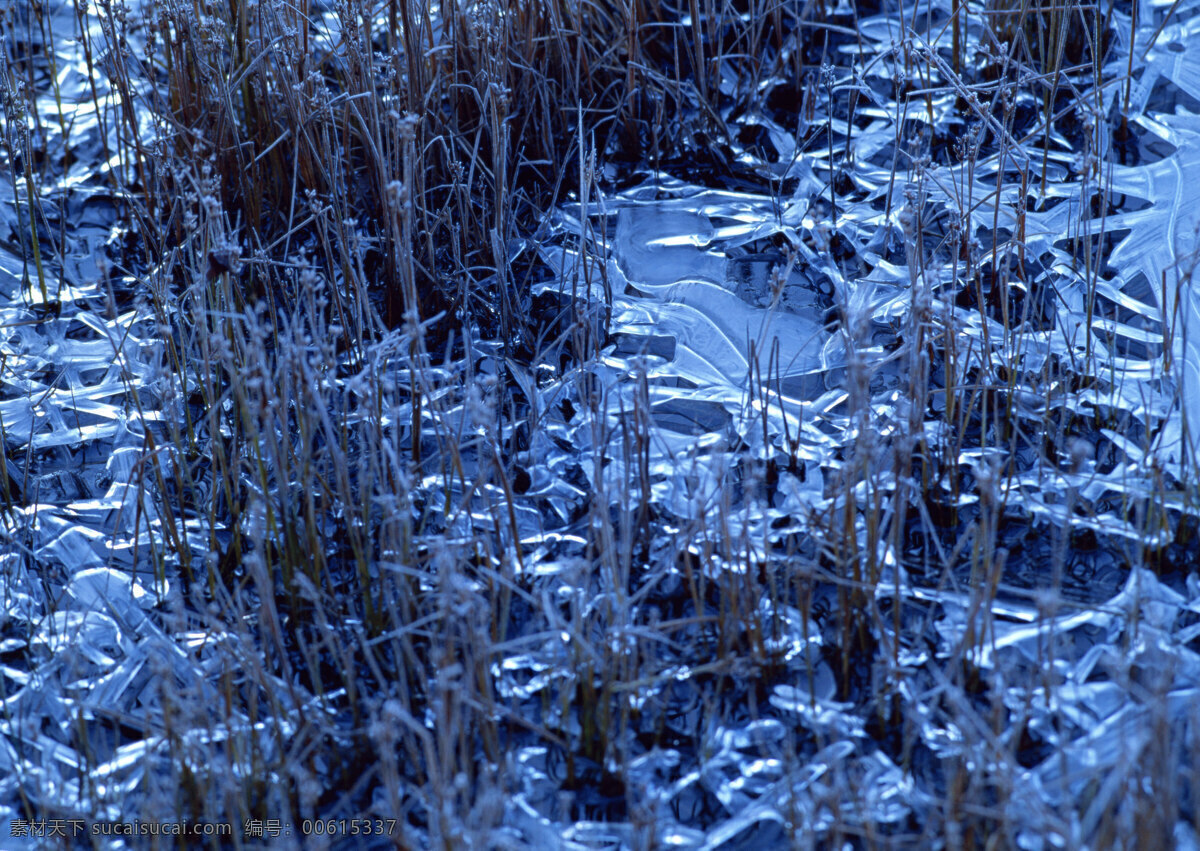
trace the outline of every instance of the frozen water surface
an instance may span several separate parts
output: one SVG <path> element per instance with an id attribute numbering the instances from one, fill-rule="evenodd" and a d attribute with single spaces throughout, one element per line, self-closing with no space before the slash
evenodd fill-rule
<path id="1" fill-rule="evenodd" d="M 535 626 L 520 618 L 475 670 L 504 701 L 493 846 L 734 848 L 879 837 L 887 844 L 956 844 L 955 801 L 986 811 L 999 842 L 1018 847 L 1101 847 L 1140 813 L 1128 801 L 1161 800 L 1168 835 L 1192 847 L 1200 634 L 1196 479 L 1184 448 L 1200 439 L 1200 303 L 1195 290 L 1198 118 L 1163 85 L 1200 100 L 1196 2 L 1136 26 L 1117 8 L 1106 85 L 1123 80 L 1131 49 L 1144 66 L 1130 83 L 1130 127 L 1160 143 L 1157 158 L 1123 163 L 1104 143 L 1078 152 L 1057 127 L 1046 160 L 1047 187 L 1025 195 L 1008 170 L 1020 157 L 955 158 L 951 138 L 994 143 L 958 115 L 960 98 L 939 70 L 916 128 L 895 126 L 897 14 L 862 20 L 857 75 L 834 78 L 838 100 L 859 92 L 851 157 L 839 137 L 834 157 L 764 106 L 720 116 L 734 130 L 763 129 L 763 144 L 734 151 L 762 191 L 732 191 L 656 175 L 594 203 L 551 210 L 536 252 L 549 271 L 531 293 L 572 309 L 562 335 L 585 341 L 571 356 L 521 362 L 468 327 L 472 361 L 428 370 L 437 391 L 385 413 L 382 428 L 406 452 L 418 422 L 428 463 L 402 511 L 444 523 L 435 535 L 496 569 L 458 576 L 445 598 L 466 623 L 486 581 L 513 592 L 513 610 L 546 614 Z M 311 720 L 349 717 L 345 693 L 309 694 L 296 679 L 272 681 L 272 703 L 211 719 L 268 653 L 247 633 L 220 629 L 178 592 L 180 568 L 165 540 L 207 558 L 239 522 L 249 533 L 273 523 L 262 499 L 238 518 L 166 517 L 150 494 L 193 473 L 201 488 L 210 458 L 173 455 L 163 438 L 189 411 L 165 351 L 177 330 L 130 296 L 138 276 L 97 263 L 125 206 L 109 179 L 124 169 L 111 115 L 122 97 L 105 75 L 85 76 L 77 42 L 57 39 L 59 69 L 35 92 L 47 160 L 73 158 L 39 188 L 40 234 L 66 233 L 64 251 L 44 253 L 45 282 L 32 269 L 23 173 L 0 184 L 0 298 L 5 516 L 0 568 L 0 819 L 12 826 L 28 809 L 128 820 L 150 813 L 173 746 L 185 746 L 199 775 L 219 753 L 231 777 L 253 778 L 259 754 L 304 747 Z M 566 789 L 561 743 L 584 740 L 582 695 L 617 706 L 611 750 L 573 758 L 576 783 Z M 404 575 L 426 588 L 444 580 L 435 556 L 409 565 L 389 551 L 367 569 Z M 1115 234 L 1097 271 L 1072 252 L 1102 227 Z M 23 49 L 50 50 L 45 29 L 17 4 Z M 200 722 L 162 704 L 162 684 L 173 684 L 205 711 Z M 1109 193 L 1137 203 L 1095 213 L 1093 163 Z M 327 378 L 356 400 L 367 382 L 344 363 Z M 73 8 L 57 3 L 45 22 L 62 36 L 78 26 Z M 487 400 L 483 386 L 513 391 L 516 414 Z M 828 206 L 830 166 L 840 169 L 838 223 Z M 331 543 L 356 507 L 322 518 Z M 942 28 L 952 4 L 920 5 Z M 424 737 L 440 720 L 400 719 Z M 156 124 L 140 105 L 136 124 L 149 139 Z M 596 568 L 596 540 L 620 556 Z M 338 28 L 337 14 L 322 6 L 321 32 Z M 105 35 L 94 10 L 82 19 L 100 42 Z M 931 237 L 921 243 L 905 235 L 915 218 Z M 720 655 L 714 625 L 739 649 Z M 497 409 L 501 440 L 485 444 Z M 762 100 L 787 81 L 763 79 Z M 621 660 L 600 679 L 596 659 Z M 127 293 L 110 303 L 113 276 Z"/>

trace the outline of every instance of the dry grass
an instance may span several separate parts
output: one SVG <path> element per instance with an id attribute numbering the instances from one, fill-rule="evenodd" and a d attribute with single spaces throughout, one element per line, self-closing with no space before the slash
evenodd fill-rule
<path id="1" fill-rule="evenodd" d="M 1064 376 L 1023 376 L 961 346 L 954 319 L 939 314 L 926 266 L 945 256 L 971 285 L 962 299 L 1005 338 L 997 348 L 1020 353 L 1037 325 L 1032 298 L 995 296 L 997 276 L 1025 263 L 1011 243 L 971 246 L 978 199 L 961 197 L 949 224 L 929 220 L 928 150 L 897 144 L 893 180 L 910 182 L 899 238 L 912 280 L 899 363 L 902 422 L 881 426 L 873 406 L 869 321 L 859 305 L 836 305 L 849 348 L 842 416 L 848 431 L 812 532 L 766 560 L 731 494 L 771 490 L 790 458 L 746 458 L 722 471 L 722 499 L 673 526 L 654 514 L 648 450 L 655 429 L 644 372 L 615 444 L 596 389 L 581 371 L 573 391 L 595 434 L 580 463 L 602 469 L 604 446 L 617 445 L 631 477 L 627 493 L 611 494 L 598 474 L 580 510 L 586 537 L 553 586 L 524 568 L 533 548 L 517 514 L 532 456 L 553 439 L 526 386 L 557 346 L 582 359 L 604 347 L 603 318 L 576 304 L 550 322 L 531 305 L 530 280 L 540 270 L 521 245 L 555 204 L 597 197 L 605 160 L 629 168 L 700 162 L 729 179 L 730 115 L 755 105 L 760 80 L 791 74 L 798 114 L 822 95 L 844 99 L 801 133 L 819 151 L 852 124 L 856 100 L 816 76 L 852 39 L 852 17 L 826 3 L 504 2 L 277 4 L 232 0 L 204 7 L 170 0 L 137 22 L 102 3 L 104 43 L 144 38 L 145 54 L 88 44 L 90 72 L 111 74 L 125 109 L 96 111 L 121 125 L 112 173 L 135 237 L 124 257 L 162 334 L 161 382 L 129 393 L 163 412 L 161 427 L 146 430 L 139 479 L 138 567 L 179 583 L 163 622 L 177 634 L 205 635 L 186 651 L 206 677 L 185 681 L 165 663 L 144 734 L 164 746 L 148 763 L 142 817 L 242 824 L 248 819 L 397 818 L 401 846 L 498 847 L 520 753 L 545 747 L 564 801 L 560 823 L 600 813 L 633 825 L 630 844 L 652 848 L 663 809 L 646 798 L 646 754 L 669 742 L 702 762 L 720 750 L 718 726 L 768 717 L 772 686 L 796 676 L 787 631 L 826 632 L 822 651 L 805 650 L 804 679 L 828 664 L 840 699 L 877 720 L 869 731 L 906 771 L 926 771 L 938 797 L 925 824 L 871 826 L 846 800 L 869 784 L 832 760 L 819 840 L 805 833 L 813 812 L 791 810 L 791 841 L 872 846 L 941 839 L 958 848 L 1013 842 L 1019 827 L 1009 806 L 1025 749 L 1051 732 L 997 727 L 1013 708 L 977 661 L 988 653 L 1021 457 L 1041 452 L 1052 468 L 1084 465 L 1077 421 L 1047 406 L 1043 440 L 1023 431 L 1015 409 L 1027 379 L 1049 387 Z M 966 9 L 946 23 L 949 60 L 909 39 L 897 48 L 896 109 L 934 110 L 925 80 L 935 74 L 1015 166 L 996 172 L 996 193 L 1018 184 L 1023 199 L 1046 182 L 1052 130 L 1079 80 L 1099 81 L 1110 34 L 1104 8 L 1000 3 Z M 928 705 L 987 759 L 916 766 L 908 641 L 923 635 L 919 617 L 879 588 L 896 580 L 895 554 L 914 553 L 931 588 L 961 587 L 971 629 L 955 653 L 934 663 Z M 1101 807 L 1121 791 L 1099 779 L 1080 806 L 1097 843 L 1120 837 L 1167 842 L 1190 791 L 1166 802 L 1132 781 L 1118 809 Z M 556 648 L 552 684 L 523 699 L 501 693 L 502 663 L 534 648 Z M 836 735 L 792 732 L 754 746 L 792 771 L 838 746 Z M 1146 741 L 1133 746 L 1154 786 L 1196 760 Z M 1045 589 L 1029 598 L 1055 613 L 1070 537 L 1061 538 Z M 5 125 L 10 161 L 22 161 L 25 191 L 40 181 L 13 119 Z M 1042 117 L 1016 129 L 1018 106 L 994 82 L 1034 91 Z M 1145 526 L 1188 532 L 1176 513 L 1131 501 Z M 35 224 L 28 231 L 42 303 L 53 303 Z M 1102 274 L 1101 248 L 1078 251 L 1092 290 Z M 1135 687 L 1148 704 L 1162 699 L 1171 680 L 1143 678 Z M 965 55 L 981 39 L 995 50 L 982 66 Z M 1076 99 L 1097 133 L 1110 116 Z M 1162 554 L 1147 545 L 1127 560 L 1141 567 Z M 983 154 L 965 146 L 956 154 L 970 172 Z M 1085 364 L 1073 378 L 1092 381 L 1105 364 Z M 19 502 L 1 469 L 5 506 Z M 1176 720 L 1154 715 L 1164 741 Z M 1163 505 L 1181 486 L 1163 482 Z M 925 429 L 931 411 L 946 428 Z M 152 141 L 138 122 L 155 119 Z"/>

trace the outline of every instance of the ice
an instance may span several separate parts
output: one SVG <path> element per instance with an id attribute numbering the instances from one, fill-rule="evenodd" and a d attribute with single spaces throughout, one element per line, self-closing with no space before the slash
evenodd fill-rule
<path id="1" fill-rule="evenodd" d="M 779 378 L 787 395 L 811 396 L 824 389 L 816 373 L 828 367 L 821 354 L 826 334 L 814 319 L 770 307 L 754 306 L 732 292 L 736 282 L 728 279 L 728 261 L 722 252 L 707 249 L 714 232 L 708 215 L 654 205 L 627 206 L 618 213 L 615 245 L 616 261 L 631 286 L 658 302 L 632 312 L 639 320 L 619 330 L 640 335 L 671 335 L 676 341 L 670 372 L 701 385 L 719 384 L 737 388 L 746 388 L 754 351 L 754 375 L 772 383 Z"/>
<path id="2" fill-rule="evenodd" d="M 618 264 L 630 282 L 641 289 L 651 289 L 657 286 L 668 286 L 685 278 L 706 278 L 717 281 L 725 280 L 726 259 L 722 253 L 705 250 L 714 236 L 714 227 L 706 214 L 656 205 L 637 205 L 623 208 L 618 214 L 615 242 L 615 253 Z"/>

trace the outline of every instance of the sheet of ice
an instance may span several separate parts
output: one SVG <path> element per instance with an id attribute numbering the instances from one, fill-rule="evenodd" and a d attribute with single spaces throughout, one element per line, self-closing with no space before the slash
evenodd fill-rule
<path id="1" fill-rule="evenodd" d="M 622 208 L 618 213 L 615 242 L 616 259 L 626 277 L 641 288 L 652 288 L 672 285 L 683 279 L 706 278 L 721 282 L 725 277 L 726 258 L 723 253 L 706 250 L 716 232 L 709 217 L 703 213 L 656 205 L 636 205 Z"/>
<path id="2" fill-rule="evenodd" d="M 669 334 L 677 341 L 672 366 L 679 377 L 702 384 L 717 382 L 736 387 L 746 387 L 754 352 L 754 375 L 781 379 L 786 391 L 807 396 L 824 388 L 805 378 L 830 366 L 821 352 L 825 336 L 815 319 L 748 303 L 733 292 L 724 254 L 707 248 L 715 230 L 706 214 L 646 205 L 624 207 L 618 214 L 614 251 L 616 263 L 629 286 L 656 299 L 652 304 L 636 298 L 629 303 L 618 331 L 636 334 Z"/>

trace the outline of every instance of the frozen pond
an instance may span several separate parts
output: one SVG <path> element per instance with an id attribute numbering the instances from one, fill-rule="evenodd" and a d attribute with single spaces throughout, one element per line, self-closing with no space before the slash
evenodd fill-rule
<path id="1" fill-rule="evenodd" d="M 949 52 L 950 2 L 828 13 L 827 64 L 813 64 L 810 26 L 758 31 L 775 63 L 751 84 L 734 69 L 742 48 L 711 64 L 714 135 L 664 163 L 576 144 L 575 185 L 516 234 L 491 228 L 491 271 L 436 242 L 475 215 L 472 175 L 505 169 L 483 129 L 432 205 L 414 212 L 417 117 L 402 118 L 412 56 L 340 7 L 313 7 L 301 30 L 271 23 L 252 52 L 204 12 L 195 37 L 244 63 L 223 79 L 245 109 L 287 71 L 273 50 L 298 50 L 322 69 L 262 101 L 285 114 L 290 91 L 313 108 L 311 124 L 243 142 L 248 174 L 325 126 L 328 145 L 401 173 L 371 189 L 297 153 L 279 173 L 328 186 L 294 202 L 274 240 L 251 244 L 253 203 L 212 177 L 233 145 L 191 164 L 179 152 L 207 143 L 167 82 L 184 51 L 141 61 L 119 51 L 188 43 L 188 13 L 139 3 L 5 10 L 4 148 L 0 152 L 0 427 L 3 431 L 0 657 L 0 830 L 4 847 L 39 847 L 35 823 L 226 822 L 239 834 L 274 818 L 297 830 L 322 819 L 392 820 L 389 835 L 404 846 L 600 848 L 999 844 L 1026 848 L 1195 843 L 1200 614 L 1200 299 L 1196 291 L 1200 4 L 1110 12 L 1103 59 L 1048 97 L 1050 75 L 1004 71 L 971 6 L 963 63 Z M 435 3 L 425 21 L 430 57 L 495 37 L 518 12 L 474 3 L 455 36 Z M 432 257 L 462 292 L 415 314 L 391 309 Z M 345 96 L 359 35 L 378 65 L 380 92 Z M 712 47 L 726 19 L 704 5 L 670 25 Z M 403 128 L 372 147 L 347 141 L 372 119 Z M 303 848 L 308 831 L 243 839 Z M 407 242 L 433 245 L 430 255 L 397 260 Z M 691 78 L 680 104 L 710 96 Z M 371 192 L 394 221 L 371 215 Z"/>

